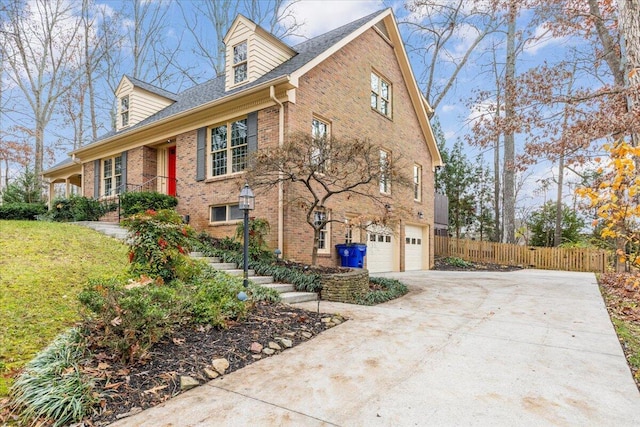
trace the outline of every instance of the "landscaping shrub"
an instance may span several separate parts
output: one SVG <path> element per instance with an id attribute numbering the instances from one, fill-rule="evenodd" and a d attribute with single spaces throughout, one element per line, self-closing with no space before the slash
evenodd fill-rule
<path id="1" fill-rule="evenodd" d="M 124 193 L 120 195 L 121 214 L 126 217 L 144 212 L 148 210 L 152 210 L 156 211 L 175 208 L 178 202 L 176 197 L 156 192 L 131 192 L 129 193 Z"/>
<path id="2" fill-rule="evenodd" d="M 130 271 L 135 275 L 147 275 L 153 277 L 161 277 L 166 283 L 180 276 L 180 271 L 189 271 L 189 265 L 190 261 L 187 256 L 190 250 L 191 239 L 193 235 L 193 229 L 187 225 L 183 224 L 182 219 L 178 213 L 172 210 L 167 209 L 158 211 L 149 210 L 125 219 L 122 223 L 130 231 L 130 248 L 129 259 L 131 263 Z"/>
<path id="3" fill-rule="evenodd" d="M 7 203 L 0 205 L 0 219 L 13 220 L 36 220 L 38 215 L 44 214 L 47 210 L 46 206 L 41 203 Z"/>
<path id="4" fill-rule="evenodd" d="M 52 204 L 52 208 L 47 214 L 47 218 L 56 221 L 64 222 L 65 221 L 96 221 L 106 213 L 116 209 L 118 205 L 107 206 L 97 200 L 81 196 L 72 196 L 68 198 L 60 198 L 55 200 Z"/>
<path id="5" fill-rule="evenodd" d="M 11 396 L 22 418 L 25 425 L 36 420 L 40 421 L 39 425 L 45 425 L 61 426 L 80 421 L 90 412 L 92 407 L 96 402 L 96 398 L 93 394 L 92 379 L 83 374 L 79 365 L 84 355 L 85 347 L 81 333 L 76 329 L 72 329 L 61 335 L 51 344 L 28 363 L 11 388 Z"/>
<path id="6" fill-rule="evenodd" d="M 79 296 L 80 303 L 94 316 L 87 323 L 91 325 L 91 340 L 93 345 L 109 348 L 124 361 L 133 362 L 144 356 L 150 347 L 186 318 L 184 289 L 178 283 L 173 286 L 164 285 L 161 281 L 154 281 L 145 275 L 124 285 L 118 279 L 100 280 L 91 280 Z"/>
<path id="7" fill-rule="evenodd" d="M 193 295 L 189 302 L 189 310 L 195 322 L 207 324 L 218 327 L 226 327 L 229 320 L 234 319 L 240 319 L 244 318 L 247 312 L 247 308 L 246 304 L 238 299 L 237 294 L 244 290 L 242 279 L 231 276 L 225 273 L 217 271 L 211 274 L 212 277 L 195 281 Z"/>
<path id="8" fill-rule="evenodd" d="M 319 274 L 310 269 L 306 270 L 292 267 L 282 260 L 277 260 L 271 252 L 263 250 L 250 251 L 249 264 L 249 268 L 255 270 L 257 274 L 261 275 L 270 276 L 277 282 L 289 283 L 295 286 L 296 290 L 307 292 L 317 292 L 321 289 L 320 276 Z M 210 256 L 218 257 L 225 262 L 231 262 L 241 266 L 243 261 L 242 244 L 236 242 L 229 238 L 219 239 L 213 238 L 205 233 L 201 233 L 198 237 L 198 250 Z"/>
<path id="9" fill-rule="evenodd" d="M 443 260 L 446 264 L 460 268 L 469 268 L 473 267 L 473 264 L 458 257 L 448 257 Z"/>
<path id="10" fill-rule="evenodd" d="M 408 289 L 404 284 L 395 279 L 376 277 L 370 277 L 370 283 L 374 284 L 377 289 L 374 289 L 368 292 L 365 296 L 358 300 L 358 304 L 367 305 L 374 305 L 395 299 L 407 293 Z"/>

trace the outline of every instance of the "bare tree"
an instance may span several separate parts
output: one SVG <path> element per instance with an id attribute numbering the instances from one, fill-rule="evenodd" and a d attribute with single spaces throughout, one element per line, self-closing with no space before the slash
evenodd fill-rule
<path id="1" fill-rule="evenodd" d="M 408 49 L 422 60 L 423 72 L 417 77 L 433 110 L 437 108 L 453 86 L 460 72 L 486 37 L 499 29 L 502 23 L 498 15 L 494 13 L 494 9 L 485 1 L 477 0 L 455 0 L 446 2 L 434 0 L 410 0 L 405 3 L 405 7 L 412 13 L 399 23 L 410 31 L 407 41 Z M 442 83 L 442 68 L 448 69 Z M 454 45 L 465 47 L 460 51 L 455 50 Z M 460 43 L 462 39 L 466 39 L 467 43 Z"/>
<path id="2" fill-rule="evenodd" d="M 20 0 L 12 0 L 6 4 L 6 20 L 0 33 L 0 47 L 6 68 L 6 75 L 19 90 L 24 98 L 27 108 L 24 112 L 34 124 L 28 128 L 33 138 L 35 160 L 34 165 L 34 173 L 40 183 L 45 151 L 45 131 L 56 109 L 56 104 L 77 80 L 77 74 L 72 59 L 76 56 L 78 45 L 76 38 L 80 26 L 77 17 L 73 15 L 70 3 L 62 0 L 35 0 L 27 3 Z"/>
<path id="3" fill-rule="evenodd" d="M 311 263 L 316 264 L 321 231 L 328 222 L 344 222 L 344 218 L 331 218 L 327 215 L 315 215 L 316 212 L 327 212 L 331 207 L 331 201 L 340 197 L 357 197 L 364 202 L 368 201 L 377 207 L 377 213 L 359 218 L 362 224 L 385 222 L 391 219 L 387 207 L 390 197 L 382 195 L 379 190 L 380 182 L 393 185 L 394 191 L 412 188 L 412 180 L 407 176 L 402 175 L 401 171 L 409 169 L 398 165 L 398 159 L 381 161 L 379 148 L 366 140 L 350 139 L 345 140 L 316 138 L 304 133 L 294 134 L 282 147 L 266 150 L 260 150 L 254 155 L 248 176 L 249 181 L 253 187 L 268 189 L 277 187 L 282 182 L 293 186 L 298 190 L 287 192 L 298 196 L 288 202 L 295 206 L 299 206 L 305 213 L 306 221 L 313 230 L 314 234 Z M 397 213 L 402 211 L 402 206 L 393 206 Z"/>
<path id="4" fill-rule="evenodd" d="M 618 0 L 618 5 L 619 27 L 622 34 L 622 55 L 624 60 L 625 84 L 629 87 L 628 95 L 628 110 L 632 112 L 638 117 L 640 117 L 640 1 L 636 0 Z M 638 130 L 631 133 L 632 137 L 632 144 L 636 146 L 640 145 L 640 135 Z M 640 166 L 640 160 L 636 162 L 636 167 Z"/>

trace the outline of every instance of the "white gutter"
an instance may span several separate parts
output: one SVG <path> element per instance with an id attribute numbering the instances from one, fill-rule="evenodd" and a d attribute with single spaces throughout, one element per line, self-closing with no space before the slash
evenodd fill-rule
<path id="1" fill-rule="evenodd" d="M 279 172 L 278 193 L 278 249 L 283 252 L 284 232 L 284 200 L 283 183 L 282 181 L 283 175 L 282 171 Z M 282 102 L 279 101 L 275 95 L 275 87 L 273 84 L 270 88 L 270 96 L 273 101 L 279 105 L 279 128 L 278 141 L 279 147 L 282 147 L 284 143 L 284 108 Z"/>

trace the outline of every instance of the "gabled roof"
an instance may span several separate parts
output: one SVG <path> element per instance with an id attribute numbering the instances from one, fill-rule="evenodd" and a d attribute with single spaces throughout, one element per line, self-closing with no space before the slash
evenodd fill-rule
<path id="1" fill-rule="evenodd" d="M 292 56 L 297 52 L 281 40 L 250 19 L 241 14 L 238 14 L 229 28 L 222 41 L 227 45 L 231 36 L 235 31 L 237 26 L 241 23 L 274 45 L 281 47 L 284 51 L 289 51 Z"/>
<path id="2" fill-rule="evenodd" d="M 86 145 L 73 152 L 80 152 L 84 149 L 91 147 L 117 135 L 127 133 L 153 123 L 190 110 L 197 107 L 211 102 L 226 96 L 245 91 L 269 81 L 292 74 L 304 66 L 376 16 L 384 11 L 378 11 L 326 33 L 303 42 L 293 47 L 297 54 L 292 58 L 256 80 L 241 87 L 225 92 L 225 75 L 220 76 L 176 94 L 166 91 L 133 78 L 126 76 L 133 84 L 148 91 L 147 87 L 166 92 L 171 96 L 160 95 L 176 100 L 173 104 L 165 108 L 134 125 L 118 131 L 111 131 L 99 137 L 96 141 Z"/>
<path id="3" fill-rule="evenodd" d="M 297 54 L 269 72 L 254 81 L 240 87 L 225 91 L 225 76 L 223 75 L 176 94 L 169 92 L 128 76 L 131 82 L 144 89 L 175 101 L 174 103 L 134 125 L 119 131 L 112 131 L 100 137 L 94 142 L 72 152 L 77 153 L 122 134 L 129 133 L 161 121 L 213 103 L 224 98 L 229 98 L 276 80 L 289 78 L 297 87 L 297 79 L 335 52 L 382 20 L 386 22 L 392 33 L 391 41 L 395 44 L 396 55 L 401 64 L 414 107 L 419 117 L 433 160 L 433 166 L 440 166 L 442 162 L 428 119 L 431 110 L 417 86 L 391 9 L 387 8 L 373 13 L 292 47 Z"/>
<path id="4" fill-rule="evenodd" d="M 132 83 L 134 87 L 138 87 L 151 93 L 161 96 L 170 100 L 177 101 L 177 95 L 174 93 L 166 90 L 133 77 L 129 76 L 130 75 L 125 75 L 126 78 Z"/>

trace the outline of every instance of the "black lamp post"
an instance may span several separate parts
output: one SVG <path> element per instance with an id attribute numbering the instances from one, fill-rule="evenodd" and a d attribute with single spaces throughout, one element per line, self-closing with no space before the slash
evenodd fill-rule
<path id="1" fill-rule="evenodd" d="M 251 189 L 248 184 L 245 184 L 240 193 L 239 198 L 239 209 L 244 212 L 244 234 L 243 257 L 243 284 L 246 289 L 248 286 L 248 255 L 249 233 L 249 211 L 255 209 L 255 197 Z"/>

